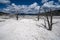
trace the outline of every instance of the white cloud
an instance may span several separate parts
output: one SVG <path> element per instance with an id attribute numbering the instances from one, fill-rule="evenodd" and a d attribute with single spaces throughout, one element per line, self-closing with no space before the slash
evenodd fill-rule
<path id="1" fill-rule="evenodd" d="M 17 10 L 19 13 L 37 13 L 40 7 L 39 5 L 38 7 L 38 4 L 36 2 L 32 4 L 28 6 L 29 5 L 16 5 L 13 3 L 9 6 L 8 7 L 3 9 L 3 12 L 14 13 L 12 12 L 16 13 Z"/>
<path id="2" fill-rule="evenodd" d="M 40 12 L 44 12 L 44 9 L 46 11 L 50 11 L 51 8 L 51 11 L 56 10 L 60 10 L 60 4 L 53 1 L 47 1 L 45 2 L 44 2 L 40 9 Z"/>
<path id="3" fill-rule="evenodd" d="M 5 4 L 10 3 L 10 0 L 0 0 L 0 3 Z"/>
<path id="4" fill-rule="evenodd" d="M 42 3 L 44 3 L 48 1 L 49 0 L 42 0 Z"/>
<path id="5" fill-rule="evenodd" d="M 60 2 L 60 0 L 57 1 Z"/>
<path id="6" fill-rule="evenodd" d="M 18 6 L 13 3 L 12 4 L 5 8 L 3 8 L 3 12 L 13 13 L 14 11 L 16 14 L 16 9 L 18 11 L 19 10 L 19 6 Z"/>
<path id="7" fill-rule="evenodd" d="M 45 7 L 48 8 L 48 10 L 52 9 L 50 10 L 55 10 L 60 9 L 60 5 L 57 3 L 58 4 L 54 3 L 54 1 L 51 1 L 44 3 L 42 6 L 43 9 Z"/>
<path id="8" fill-rule="evenodd" d="M 18 11 L 18 13 L 38 13 L 39 12 L 39 8 L 40 8 L 40 12 L 44 12 L 44 8 L 46 8 L 47 11 L 49 11 L 51 7 L 52 8 L 52 10 L 60 9 L 60 5 L 59 4 L 56 4 L 54 3 L 54 1 L 45 2 L 42 6 L 40 6 L 36 2 L 30 5 L 17 5 L 13 3 L 7 7 L 3 9 L 3 12 L 8 12 L 8 13 L 16 13 L 16 11 Z M 54 4 L 55 4 L 55 5 Z"/>
<path id="9" fill-rule="evenodd" d="M 38 6 L 38 4 L 36 2 L 32 4 L 28 7 L 31 8 L 33 8 L 39 10 L 40 6 Z"/>
<path id="10" fill-rule="evenodd" d="M 28 8 L 30 9 L 28 11 L 34 12 L 37 13 L 40 7 L 39 5 L 38 7 L 38 4 L 36 2 L 34 3 L 30 5 L 29 6 Z"/>
<path id="11" fill-rule="evenodd" d="M 44 7 L 54 7 L 53 3 L 54 5 L 54 1 L 50 1 L 43 4 Z"/>
<path id="12" fill-rule="evenodd" d="M 36 2 L 32 4 L 28 7 L 32 8 L 35 8 L 38 4 Z"/>

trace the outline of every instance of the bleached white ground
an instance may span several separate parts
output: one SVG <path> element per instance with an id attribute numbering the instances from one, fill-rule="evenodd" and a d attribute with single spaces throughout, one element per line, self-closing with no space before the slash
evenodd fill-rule
<path id="1" fill-rule="evenodd" d="M 53 19 L 53 22 L 58 22 L 54 25 L 53 26 L 53 30 L 51 31 L 46 30 L 45 28 L 41 27 L 41 25 L 44 21 L 45 20 L 41 19 L 38 21 L 35 20 L 35 17 L 34 19 L 30 18 L 22 18 L 17 21 L 18 20 L 12 19 L 1 19 L 0 17 L 0 20 L 4 20 L 1 22 L 0 23 L 0 40 L 60 40 L 60 19 L 59 18 L 57 19 Z M 28 17 L 28 16 L 27 15 L 27 17 Z"/>

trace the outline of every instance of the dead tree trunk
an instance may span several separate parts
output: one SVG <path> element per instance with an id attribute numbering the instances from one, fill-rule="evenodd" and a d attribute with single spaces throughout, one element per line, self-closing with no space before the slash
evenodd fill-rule
<path id="1" fill-rule="evenodd" d="M 39 13 L 37 19 L 38 17 L 38 22 L 39 20 Z"/>
<path id="2" fill-rule="evenodd" d="M 47 24 L 48 26 L 48 30 L 50 30 L 51 32 L 52 28 L 52 24 L 53 26 L 52 20 L 53 22 L 53 16 L 51 11 L 50 9 L 50 13 L 46 13 L 45 15 Z M 47 26 L 46 25 L 46 27 L 47 27 Z"/>
<path id="3" fill-rule="evenodd" d="M 52 28 L 53 22 L 52 24 L 53 18 L 52 14 L 51 12 L 50 18 L 49 29 L 47 30 L 52 30 Z"/>
<path id="4" fill-rule="evenodd" d="M 18 21 L 18 14 L 16 14 L 16 18 Z"/>
<path id="5" fill-rule="evenodd" d="M 38 16 L 37 18 L 39 22 L 40 11 L 40 7 L 39 10 L 37 17 Z"/>

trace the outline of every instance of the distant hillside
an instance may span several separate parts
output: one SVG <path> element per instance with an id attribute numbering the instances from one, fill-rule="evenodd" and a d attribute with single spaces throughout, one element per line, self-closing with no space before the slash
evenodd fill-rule
<path id="1" fill-rule="evenodd" d="M 60 16 L 60 10 L 56 10 L 52 11 L 43 13 L 37 13 L 40 15 L 47 15 L 45 14 L 50 15 L 52 13 L 53 16 Z"/>
<path id="2" fill-rule="evenodd" d="M 9 15 L 9 13 L 0 12 L 0 15 Z"/>
<path id="3" fill-rule="evenodd" d="M 43 13 L 38 13 L 34 14 L 32 13 L 28 14 L 24 13 L 18 13 L 18 15 L 46 15 L 46 14 L 50 15 L 50 13 L 53 13 L 54 16 L 60 16 L 60 10 L 56 10 L 52 11 Z M 0 12 L 0 15 L 9 15 L 11 13 L 8 13 Z"/>

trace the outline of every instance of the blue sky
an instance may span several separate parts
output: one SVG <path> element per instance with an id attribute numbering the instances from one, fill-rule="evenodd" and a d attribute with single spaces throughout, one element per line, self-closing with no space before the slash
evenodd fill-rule
<path id="1" fill-rule="evenodd" d="M 42 4 L 42 0 L 11 0 L 11 2 L 22 5 L 22 4 L 27 5 L 29 5 L 35 2 L 36 2 L 41 5 Z M 58 2 L 58 0 L 48 0 L 51 1 Z"/>
<path id="2" fill-rule="evenodd" d="M 39 7 L 41 7 L 41 12 L 43 10 L 43 7 L 48 7 L 48 8 L 51 8 L 52 7 L 60 8 L 60 0 L 0 0 L 0 11 L 2 10 L 3 11 L 11 12 L 11 9 L 13 9 L 12 12 L 16 10 L 14 8 L 16 8 L 20 10 L 20 8 L 22 8 L 23 6 L 24 10 L 21 11 L 24 11 L 27 10 L 28 11 L 27 9 L 29 9 L 29 12 L 31 12 L 33 9 L 35 13 L 35 11 L 38 11 Z M 25 7 L 25 8 L 24 7 Z"/>
<path id="3" fill-rule="evenodd" d="M 22 5 L 29 5 L 35 2 L 40 3 L 42 1 L 40 0 L 15 0 L 17 1 L 11 0 L 11 2 Z"/>
<path id="4" fill-rule="evenodd" d="M 40 6 L 41 4 L 41 0 L 8 0 L 12 3 L 9 4 L 15 3 L 17 5 L 29 5 L 35 2 L 37 2 Z M 3 3 L 1 4 L 0 2 L 0 8 L 3 8 L 7 6 L 7 4 Z"/>

